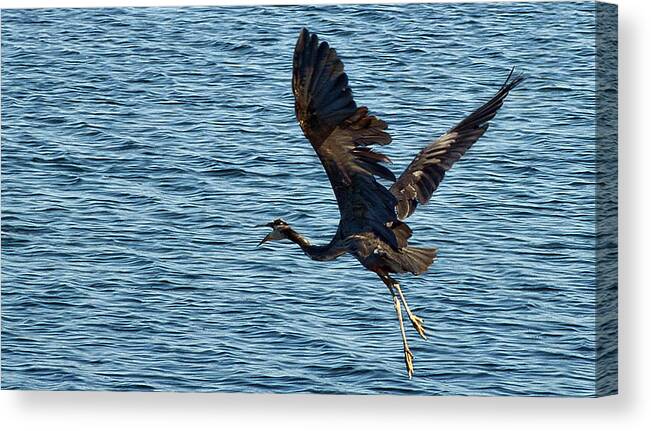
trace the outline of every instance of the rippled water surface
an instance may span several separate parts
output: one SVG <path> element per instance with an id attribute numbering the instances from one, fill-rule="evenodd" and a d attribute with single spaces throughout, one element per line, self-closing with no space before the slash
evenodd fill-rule
<path id="1" fill-rule="evenodd" d="M 594 26 L 594 4 L 539 3 L 150 9 L 5 10 L 2 14 L 2 386 L 6 389 L 59 389 L 533 395 L 590 395 L 594 393 Z M 412 381 L 406 379 L 400 335 L 390 296 L 381 281 L 348 256 L 327 264 L 308 260 L 294 244 L 274 243 L 255 248 L 267 231 L 253 226 L 282 216 L 315 242 L 326 243 L 337 228 L 338 210 L 325 173 L 294 119 L 291 79 L 292 51 L 301 26 L 307 26 L 336 47 L 346 66 L 357 101 L 389 123 L 394 142 L 384 149 L 398 174 L 417 151 L 495 93 L 513 65 L 530 77 L 509 98 L 484 137 L 448 175 L 432 201 L 410 218 L 415 244 L 439 247 L 440 257 L 425 275 L 400 277 L 411 306 L 426 321 L 431 337 L 424 342 L 408 327 L 417 372 Z"/>

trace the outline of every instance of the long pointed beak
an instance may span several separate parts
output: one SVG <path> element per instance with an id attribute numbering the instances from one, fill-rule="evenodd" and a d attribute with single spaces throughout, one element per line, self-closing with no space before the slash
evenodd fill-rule
<path id="1" fill-rule="evenodd" d="M 260 246 L 264 243 L 270 241 L 272 233 L 270 233 L 264 237 L 258 244 L 257 246 L 259 247 Z"/>

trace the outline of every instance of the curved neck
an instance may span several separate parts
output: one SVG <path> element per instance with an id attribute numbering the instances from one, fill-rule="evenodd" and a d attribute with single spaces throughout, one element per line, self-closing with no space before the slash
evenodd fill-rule
<path id="1" fill-rule="evenodd" d="M 287 227 L 285 232 L 284 232 L 288 239 L 293 242 L 300 246 L 303 251 L 307 253 L 307 251 L 311 246 L 310 242 L 304 237 L 291 227 Z"/>
<path id="2" fill-rule="evenodd" d="M 299 245 L 305 254 L 312 259 L 321 261 L 326 260 L 331 260 L 345 253 L 346 249 L 334 247 L 333 243 L 323 246 L 313 245 L 304 237 L 291 227 L 288 227 L 285 234 L 289 240 Z"/>

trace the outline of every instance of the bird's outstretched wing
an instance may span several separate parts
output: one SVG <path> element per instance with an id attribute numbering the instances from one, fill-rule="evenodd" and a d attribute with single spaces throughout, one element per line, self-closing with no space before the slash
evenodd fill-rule
<path id="1" fill-rule="evenodd" d="M 504 84 L 494 97 L 438 139 L 423 149 L 413 160 L 390 189 L 398 201 L 396 209 L 399 219 L 404 220 L 414 212 L 418 204 L 426 204 L 443 179 L 445 174 L 484 133 L 488 129 L 489 121 L 493 119 L 509 92 L 523 80 L 523 76 L 512 77 L 513 69 Z"/>
<path id="2" fill-rule="evenodd" d="M 391 136 L 386 131 L 387 123 L 369 114 L 367 107 L 358 107 L 353 99 L 344 67 L 335 50 L 325 42 L 320 43 L 317 36 L 303 29 L 296 44 L 293 61 L 293 91 L 295 98 L 296 117 L 305 135 L 311 143 L 326 171 L 336 196 L 341 216 L 338 234 L 343 238 L 370 228 L 396 249 L 399 243 L 390 227 L 392 221 L 397 221 L 395 207 L 397 202 L 395 196 L 375 180 L 375 175 L 395 182 L 395 175 L 381 163 L 390 162 L 386 156 L 371 149 L 372 144 L 385 145 L 391 143 Z"/>

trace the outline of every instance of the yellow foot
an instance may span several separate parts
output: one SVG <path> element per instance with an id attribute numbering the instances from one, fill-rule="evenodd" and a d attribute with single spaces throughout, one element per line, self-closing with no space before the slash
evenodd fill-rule
<path id="1" fill-rule="evenodd" d="M 412 314 L 412 315 L 409 316 L 411 322 L 413 326 L 419 334 L 423 339 L 427 339 L 423 319 L 420 318 Z"/>
<path id="2" fill-rule="evenodd" d="M 405 362 L 409 378 L 410 379 L 412 378 L 414 370 L 413 365 L 413 359 L 414 357 L 410 350 L 406 347 L 404 351 L 405 355 Z"/>

